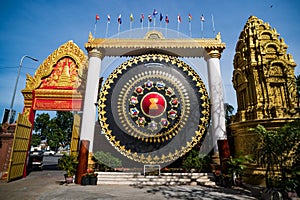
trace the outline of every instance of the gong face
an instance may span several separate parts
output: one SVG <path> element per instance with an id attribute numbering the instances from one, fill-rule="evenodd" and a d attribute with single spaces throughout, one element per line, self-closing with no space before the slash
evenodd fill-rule
<path id="1" fill-rule="evenodd" d="M 199 142 L 204 135 L 209 119 L 209 106 L 207 93 L 203 83 L 198 75 L 188 65 L 174 57 L 160 54 L 156 55 L 145 55 L 136 57 L 122 64 L 109 76 L 101 90 L 99 104 L 99 117 L 100 123 L 108 139 L 114 147 L 124 155 L 136 161 L 153 164 L 163 163 L 172 161 L 183 155 Z"/>

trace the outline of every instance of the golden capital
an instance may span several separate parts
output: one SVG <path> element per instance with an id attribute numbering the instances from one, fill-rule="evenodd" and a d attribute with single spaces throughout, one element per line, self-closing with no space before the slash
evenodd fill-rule
<path id="1" fill-rule="evenodd" d="M 88 54 L 89 58 L 92 57 L 96 57 L 102 59 L 103 59 L 104 55 L 104 51 L 103 49 L 95 48 L 91 48 L 93 49 L 88 49 Z"/>
<path id="2" fill-rule="evenodd" d="M 221 57 L 221 51 L 218 49 L 205 48 L 206 52 L 206 54 L 204 56 L 205 60 L 207 60 L 211 58 L 216 58 L 220 59 Z"/>

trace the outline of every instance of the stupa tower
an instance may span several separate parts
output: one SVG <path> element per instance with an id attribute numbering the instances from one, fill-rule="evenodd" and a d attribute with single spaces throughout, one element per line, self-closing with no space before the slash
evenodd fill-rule
<path id="1" fill-rule="evenodd" d="M 281 127 L 287 122 L 299 117 L 299 111 L 297 103 L 296 85 L 294 71 L 296 64 L 290 54 L 287 54 L 287 46 L 282 38 L 279 38 L 279 33 L 268 24 L 252 15 L 247 21 L 236 45 L 236 52 L 233 64 L 234 66 L 233 79 L 232 79 L 237 98 L 238 106 L 237 112 L 231 125 L 231 129 L 234 136 L 235 151 L 238 152 L 250 153 L 251 140 L 255 140 L 252 133 L 249 132 L 249 128 L 255 127 L 259 124 L 263 125 L 268 129 L 273 129 Z"/>

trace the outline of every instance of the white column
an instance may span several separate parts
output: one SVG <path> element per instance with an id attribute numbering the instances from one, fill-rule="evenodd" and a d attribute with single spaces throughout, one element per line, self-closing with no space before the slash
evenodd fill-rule
<path id="1" fill-rule="evenodd" d="M 209 89 L 210 93 L 211 109 L 212 129 L 211 127 L 213 137 L 213 141 L 215 142 L 214 152 L 216 153 L 218 149 L 217 146 L 217 140 L 221 139 L 225 139 L 227 138 L 226 134 L 225 117 L 224 105 L 223 92 L 223 87 L 220 68 L 220 59 L 221 53 L 217 50 L 209 50 L 206 55 L 205 59 L 207 63 L 208 73 Z"/>
<path id="2" fill-rule="evenodd" d="M 88 53 L 89 55 L 89 60 L 87 77 L 85 93 L 84 99 L 83 112 L 81 125 L 80 136 L 80 140 L 89 140 L 90 142 L 89 149 L 89 153 L 93 151 L 94 136 L 94 132 L 96 119 L 96 107 L 95 103 L 97 102 L 98 88 L 100 71 L 101 69 L 101 60 L 103 56 L 102 52 L 97 49 L 93 49 Z"/>

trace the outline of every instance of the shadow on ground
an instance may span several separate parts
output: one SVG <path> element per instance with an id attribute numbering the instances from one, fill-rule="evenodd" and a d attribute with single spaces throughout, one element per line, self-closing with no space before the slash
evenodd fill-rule
<path id="1" fill-rule="evenodd" d="M 239 187 L 229 188 L 225 188 L 217 186 L 210 187 L 206 186 L 188 186 L 190 187 L 182 186 L 157 186 L 153 187 L 149 186 L 134 186 L 141 189 L 147 189 L 147 192 L 152 194 L 161 193 L 165 198 L 169 199 L 171 198 L 192 200 L 198 199 L 223 200 L 232 200 L 237 199 L 235 200 L 250 199 L 259 199 L 259 191 L 252 191 L 248 189 Z"/>

